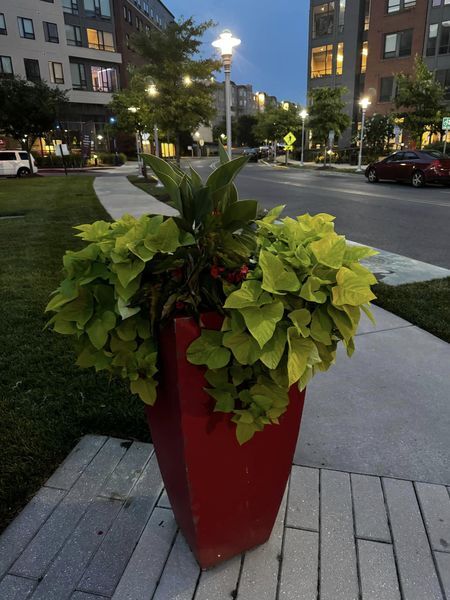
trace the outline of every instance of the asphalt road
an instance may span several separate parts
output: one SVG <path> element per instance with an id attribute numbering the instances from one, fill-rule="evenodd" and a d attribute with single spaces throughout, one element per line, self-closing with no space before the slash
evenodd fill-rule
<path id="1" fill-rule="evenodd" d="M 450 189 L 437 186 L 428 186 L 422 189 L 415 189 L 406 184 L 392 183 L 369 184 L 364 177 L 352 174 L 334 173 L 324 173 L 316 170 L 282 169 L 252 163 L 247 165 L 236 180 L 241 199 L 248 198 L 257 199 L 263 207 L 268 208 L 281 204 L 286 204 L 285 215 L 295 216 L 308 212 L 312 214 L 325 212 L 336 216 L 336 230 L 351 240 L 450 269 Z M 193 159 L 192 164 L 205 178 L 211 171 L 212 159 Z"/>

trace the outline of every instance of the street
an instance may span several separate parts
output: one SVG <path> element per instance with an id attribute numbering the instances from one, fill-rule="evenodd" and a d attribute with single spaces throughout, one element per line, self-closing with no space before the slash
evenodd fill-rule
<path id="1" fill-rule="evenodd" d="M 280 204 L 286 204 L 285 215 L 295 216 L 308 212 L 312 213 L 326 212 L 336 216 L 336 228 L 338 232 L 346 235 L 348 239 L 439 266 L 450 269 L 450 189 L 436 186 L 415 189 L 408 185 L 396 183 L 369 184 L 365 177 L 337 172 L 325 173 L 310 169 L 301 170 L 292 168 L 288 170 L 253 163 L 247 165 L 237 179 L 237 184 L 241 198 L 256 198 L 265 209 Z M 214 158 L 186 160 L 206 178 L 211 171 Z"/>

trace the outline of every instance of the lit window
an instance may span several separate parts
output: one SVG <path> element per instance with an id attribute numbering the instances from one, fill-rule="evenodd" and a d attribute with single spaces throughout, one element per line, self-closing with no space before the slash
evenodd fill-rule
<path id="1" fill-rule="evenodd" d="M 344 43 L 340 42 L 342 43 L 338 43 L 337 47 L 336 62 L 336 75 L 342 75 L 343 71 L 344 55 Z"/>
<path id="2" fill-rule="evenodd" d="M 362 46 L 361 55 L 361 73 L 363 74 L 365 73 L 367 68 L 368 50 L 368 42 L 364 41 Z"/>
<path id="3" fill-rule="evenodd" d="M 50 81 L 53 83 L 58 84 L 64 84 L 63 66 L 62 63 L 56 62 L 49 62 Z"/>
<path id="4" fill-rule="evenodd" d="M 92 86 L 94 91 L 101 92 L 113 92 L 117 90 L 117 74 L 116 69 L 112 67 L 92 66 L 91 68 Z"/>
<path id="5" fill-rule="evenodd" d="M 94 29 L 90 29 L 86 29 L 88 41 L 88 47 L 91 48 L 100 50 L 113 52 L 115 51 L 113 37 L 112 33 Z"/>
<path id="6" fill-rule="evenodd" d="M 313 7 L 313 39 L 333 34 L 334 18 L 334 13 L 335 9 L 334 2 L 328 2 Z"/>
<path id="7" fill-rule="evenodd" d="M 333 45 L 327 45 L 312 49 L 311 64 L 311 78 L 317 78 L 332 75 L 332 69 Z"/>

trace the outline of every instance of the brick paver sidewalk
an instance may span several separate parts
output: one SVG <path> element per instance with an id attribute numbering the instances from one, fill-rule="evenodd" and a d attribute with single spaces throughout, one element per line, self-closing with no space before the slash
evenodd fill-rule
<path id="1" fill-rule="evenodd" d="M 162 483 L 152 445 L 99 436 L 86 436 L 0 538 L 0 600 L 218 600 L 234 598 L 243 600 L 450 600 L 450 492 L 445 486 L 307 467 L 295 466 L 272 536 L 268 543 L 207 572 L 200 571 L 176 525 Z"/>

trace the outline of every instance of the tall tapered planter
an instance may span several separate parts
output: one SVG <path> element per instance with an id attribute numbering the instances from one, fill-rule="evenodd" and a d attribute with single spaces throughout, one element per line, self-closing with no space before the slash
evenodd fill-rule
<path id="1" fill-rule="evenodd" d="M 300 393 L 295 385 L 291 390 L 288 410 L 280 419 L 280 424 L 266 427 L 241 447 L 236 438 L 236 427 L 227 413 L 213 412 L 214 402 L 205 391 L 204 368 L 193 365 L 186 360 L 187 347 L 200 335 L 200 328 L 194 320 L 188 317 L 175 319 L 161 332 L 160 343 L 161 380 L 158 389 L 158 399 L 154 406 L 146 408 L 151 433 L 164 483 L 177 521 L 200 566 L 205 569 L 266 541 L 270 536 L 290 472 L 301 420 L 305 393 Z M 222 319 L 218 314 L 210 313 L 201 318 L 208 329 L 219 329 Z"/>

